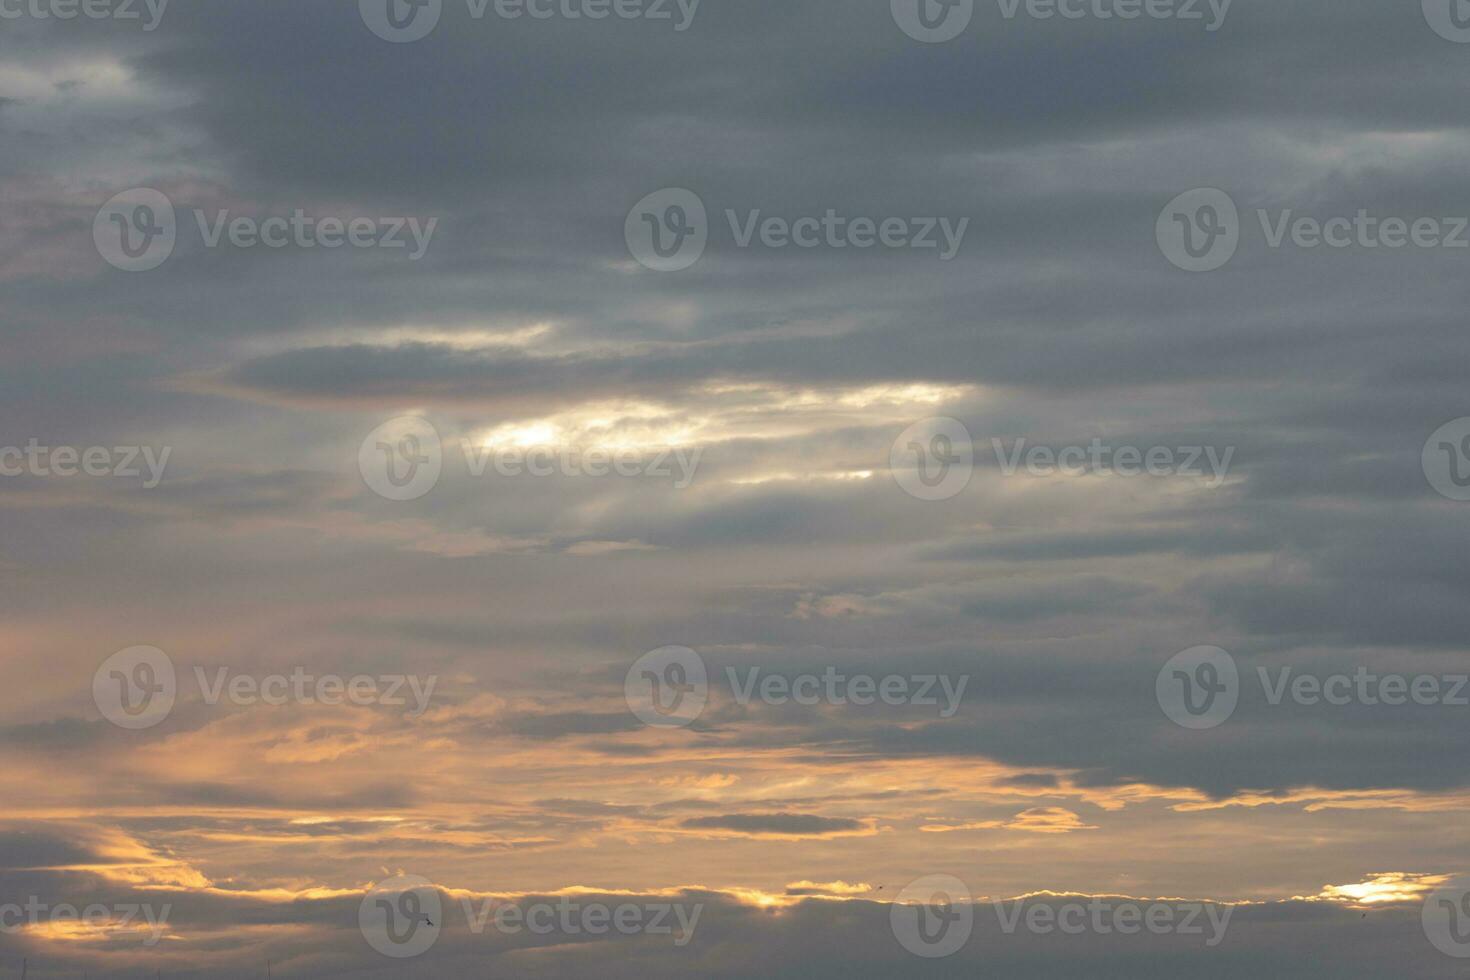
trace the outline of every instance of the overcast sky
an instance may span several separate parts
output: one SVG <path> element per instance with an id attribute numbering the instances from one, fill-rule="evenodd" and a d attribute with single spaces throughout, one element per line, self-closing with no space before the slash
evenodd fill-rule
<path id="1" fill-rule="evenodd" d="M 488 0 L 0 0 L 0 639 L 11 679 L 0 734 L 0 976 L 29 959 L 32 976 L 274 976 L 817 977 L 1457 976 L 1470 952 L 1470 754 L 1470 602 L 1470 337 L 1467 333 L 1470 5 L 1460 0 Z M 464 903 L 551 904 L 572 900 L 703 908 L 690 938 L 474 930 Z M 1233 913 L 1221 942 L 1183 932 L 1048 931 L 996 917 L 1023 895 L 1032 903 L 1198 901 Z M 975 934 L 948 957 L 905 943 L 903 914 L 951 914 L 908 885 L 945 875 Z M 443 906 L 423 951 L 363 919 L 386 880 Z M 126 903 L 169 912 L 157 933 L 118 921 Z M 65 903 L 110 909 L 91 925 L 56 917 Z M 5 903 L 46 907 L 17 927 Z"/>

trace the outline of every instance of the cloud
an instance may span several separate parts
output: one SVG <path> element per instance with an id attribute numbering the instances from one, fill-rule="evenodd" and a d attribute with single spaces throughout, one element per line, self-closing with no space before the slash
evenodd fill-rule
<path id="1" fill-rule="evenodd" d="M 786 837 L 821 837 L 870 830 L 864 821 L 848 818 L 831 818 L 805 814 L 783 813 L 765 814 L 732 814 L 684 819 L 679 825 L 685 829 L 727 831 L 742 835 L 761 836 L 770 835 Z"/>
<path id="2" fill-rule="evenodd" d="M 1063 834 L 1081 830 L 1097 830 L 1096 826 L 1084 824 L 1076 813 L 1061 807 L 1037 807 L 1020 812 L 1008 821 L 993 821 L 977 822 L 958 825 L 930 824 L 922 825 L 919 829 L 924 832 L 939 833 L 962 831 L 1000 829 L 1042 834 Z"/>

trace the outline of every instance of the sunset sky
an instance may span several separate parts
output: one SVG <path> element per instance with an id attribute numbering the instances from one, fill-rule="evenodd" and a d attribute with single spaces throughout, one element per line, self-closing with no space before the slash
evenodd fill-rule
<path id="1" fill-rule="evenodd" d="M 9 681 L 0 742 L 0 976 L 229 977 L 558 977 L 1464 977 L 1469 945 L 1470 771 L 1469 659 L 1470 453 L 1467 186 L 1470 8 L 1458 0 L 1172 0 L 1204 17 L 1100 16 L 1130 0 L 1070 0 L 1075 19 L 986 0 L 926 12 L 972 18 L 948 40 L 915 38 L 914 0 L 667 0 L 664 16 L 569 17 L 588 0 L 561 0 L 518 18 L 463 0 L 133 0 L 140 18 L 36 16 L 68 0 L 2 0 L 0 48 L 0 642 Z M 1233 913 L 1223 942 L 1187 935 L 1007 932 L 992 910 L 1013 902 L 1198 902 Z M 691 937 L 476 932 L 464 907 L 566 900 L 701 906 Z M 420 880 L 444 909 L 430 950 L 384 956 L 359 918 L 383 881 Z M 913 881 L 958 878 L 976 934 L 953 956 L 914 955 L 898 935 Z M 770 676 L 930 683 L 937 704 L 763 697 Z M 1362 675 L 1437 682 L 1434 698 L 1302 697 L 1291 681 Z M 1228 261 L 1193 273 L 1167 236 L 1215 221 L 1218 191 L 1235 207 Z M 647 720 L 633 693 L 697 664 L 698 717 Z M 1228 718 L 1176 724 L 1171 691 L 1220 678 L 1237 703 Z M 1363 241 L 1361 213 L 1438 231 L 1399 247 Z M 636 238 L 684 229 L 704 247 L 669 269 Z M 292 678 L 371 679 L 371 697 L 302 697 Z M 166 682 L 172 701 L 129 716 L 126 692 Z M 1313 244 L 1299 217 L 1349 230 L 1351 245 Z M 325 246 L 324 217 L 362 226 L 362 242 Z M 168 910 L 156 933 L 115 914 L 125 904 Z M 1089 458 L 1093 445 L 1137 450 L 1136 471 Z M 886 226 L 935 241 L 934 247 L 871 241 Z M 55 916 L 59 904 L 110 909 L 91 924 Z M 438 18 L 424 37 L 383 37 L 425 15 Z M 51 909 L 12 928 L 5 905 Z"/>

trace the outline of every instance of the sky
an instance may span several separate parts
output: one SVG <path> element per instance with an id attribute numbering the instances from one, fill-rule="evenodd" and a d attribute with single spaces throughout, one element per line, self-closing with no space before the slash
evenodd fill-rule
<path id="1" fill-rule="evenodd" d="M 0 0 L 0 645 L 10 681 L 0 729 L 0 976 L 63 977 L 1009 977 L 1461 977 L 1470 954 L 1470 603 L 1470 414 L 1467 300 L 1470 4 L 1459 0 L 570 0 Z"/>

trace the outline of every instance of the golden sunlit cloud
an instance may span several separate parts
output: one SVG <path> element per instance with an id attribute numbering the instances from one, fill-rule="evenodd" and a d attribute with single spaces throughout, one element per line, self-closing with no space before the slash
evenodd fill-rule
<path id="1" fill-rule="evenodd" d="M 1304 901 L 1322 901 L 1341 902 L 1356 906 L 1365 906 L 1389 904 L 1412 904 L 1420 902 L 1437 886 L 1448 880 L 1451 876 L 1395 872 L 1375 875 L 1358 883 L 1325 886 L 1317 895 L 1297 898 Z"/>
<path id="2" fill-rule="evenodd" d="M 966 823 L 958 825 L 930 824 L 923 825 L 919 828 L 922 832 L 939 833 L 959 831 L 1000 829 L 1045 834 L 1063 834 L 1075 831 L 1099 829 L 1094 825 L 1083 824 L 1078 814 L 1061 807 L 1039 807 L 1022 811 L 1009 820 L 998 820 Z"/>

